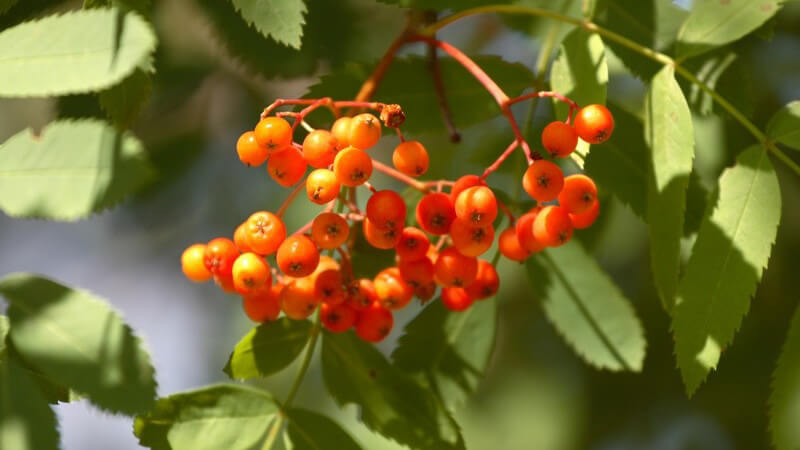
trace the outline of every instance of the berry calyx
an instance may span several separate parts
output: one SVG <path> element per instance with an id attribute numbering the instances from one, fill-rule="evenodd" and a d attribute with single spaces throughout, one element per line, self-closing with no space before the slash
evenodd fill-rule
<path id="1" fill-rule="evenodd" d="M 400 143 L 395 149 L 392 156 L 392 161 L 395 168 L 405 174 L 414 177 L 422 175 L 426 172 L 429 166 L 429 156 L 424 146 L 418 141 L 406 141 Z"/>
<path id="2" fill-rule="evenodd" d="M 355 310 L 362 310 L 367 308 L 378 300 L 373 281 L 366 278 L 363 278 L 353 281 L 346 287 L 346 297 L 345 302 Z"/>
<path id="3" fill-rule="evenodd" d="M 246 241 L 252 251 L 261 255 L 268 255 L 274 253 L 286 238 L 286 229 L 284 223 L 275 215 L 266 211 L 262 211 L 252 214 L 245 223 L 245 235 Z"/>
<path id="4" fill-rule="evenodd" d="M 461 254 L 455 247 L 448 247 L 438 254 L 435 264 L 435 277 L 438 283 L 447 286 L 463 287 L 468 285 L 474 281 L 477 275 L 478 265 L 476 258 Z"/>
<path id="5" fill-rule="evenodd" d="M 425 258 L 430 246 L 430 242 L 426 234 L 420 229 L 413 227 L 405 227 L 402 231 L 399 239 L 395 248 L 396 253 L 401 260 L 412 261 Z"/>
<path id="6" fill-rule="evenodd" d="M 416 219 L 421 228 L 429 233 L 436 235 L 440 235 L 447 234 L 450 230 L 451 225 L 456 216 L 454 207 L 448 195 L 441 193 L 431 193 L 424 196 L 417 205 L 416 212 Z"/>
<path id="7" fill-rule="evenodd" d="M 551 201 L 557 197 L 563 188 L 564 178 L 563 173 L 559 166 L 547 160 L 538 160 L 530 165 L 523 176 L 522 182 L 524 190 L 533 198 L 541 202 Z"/>
<path id="8" fill-rule="evenodd" d="M 305 160 L 296 149 L 289 147 L 284 150 L 271 154 L 267 163 L 267 170 L 270 176 L 279 184 L 284 187 L 289 187 L 294 185 L 301 180 L 306 171 L 307 165 Z"/>
<path id="9" fill-rule="evenodd" d="M 276 258 L 278 266 L 284 274 L 295 278 L 304 277 L 314 272 L 320 260 L 320 256 L 316 246 L 311 239 L 304 235 L 294 235 L 287 238 L 280 246 L 277 252 Z"/>
<path id="10" fill-rule="evenodd" d="M 212 276 L 212 272 L 205 266 L 204 259 L 206 244 L 194 244 L 185 249 L 181 256 L 181 264 L 184 275 L 190 280 L 196 282 L 204 282 L 210 280 Z"/>
<path id="11" fill-rule="evenodd" d="M 453 242 L 453 246 L 457 248 L 460 253 L 467 256 L 479 256 L 489 249 L 494 239 L 494 229 L 491 223 L 482 226 L 476 225 L 469 221 L 458 218 L 453 221 L 451 226 L 450 235 Z"/>
<path id="12" fill-rule="evenodd" d="M 324 327 L 332 332 L 337 333 L 345 332 L 354 326 L 358 315 L 356 311 L 346 304 L 339 304 L 335 305 L 323 303 L 320 308 L 320 320 Z"/>
<path id="13" fill-rule="evenodd" d="M 590 144 L 599 144 L 604 142 L 611 136 L 615 125 L 612 113 L 604 106 L 597 104 L 593 104 L 583 108 L 575 115 L 574 125 L 579 137 Z"/>
<path id="14" fill-rule="evenodd" d="M 396 228 L 404 224 L 406 216 L 406 205 L 404 200 L 397 192 L 390 190 L 382 190 L 374 193 L 367 202 L 366 207 L 366 214 L 368 219 L 377 226 L 381 228 Z"/>
<path id="15" fill-rule="evenodd" d="M 315 278 L 315 294 L 322 302 L 335 305 L 344 302 L 345 296 L 341 271 L 337 269 L 327 269 L 319 273 Z"/>
<path id="16" fill-rule="evenodd" d="M 239 251 L 231 240 L 226 238 L 215 238 L 206 245 L 204 253 L 204 265 L 207 270 L 214 275 L 226 277 L 231 277 L 233 264 L 239 255 Z"/>
<path id="17" fill-rule="evenodd" d="M 399 241 L 402 228 L 397 226 L 393 227 L 380 227 L 374 224 L 369 218 L 365 218 L 362 223 L 362 228 L 365 238 L 369 244 L 378 249 L 390 249 L 395 247 Z"/>
<path id="18" fill-rule="evenodd" d="M 374 282 L 375 289 L 379 302 L 386 308 L 392 310 L 400 309 L 406 306 L 410 301 L 413 296 L 413 287 L 408 284 L 402 276 L 397 267 L 391 267 L 382 271 L 375 277 Z"/>
<path id="19" fill-rule="evenodd" d="M 548 124 L 544 129 L 542 133 L 541 139 L 544 149 L 554 157 L 565 157 L 574 151 L 578 143 L 578 135 L 576 131 L 571 125 L 559 121 L 555 121 Z"/>

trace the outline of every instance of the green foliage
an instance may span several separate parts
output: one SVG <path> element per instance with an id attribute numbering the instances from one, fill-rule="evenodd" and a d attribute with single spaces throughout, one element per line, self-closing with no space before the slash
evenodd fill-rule
<path id="1" fill-rule="evenodd" d="M 8 354 L 0 351 L 0 448 L 19 450 L 47 450 L 59 448 L 59 435 L 54 414 L 35 382 L 26 371 L 14 358 L 10 358 Z M 0 326 L 0 339 L 5 341 L 5 334 L 8 325 L 4 316 L 2 322 L 7 325 Z"/>
<path id="2" fill-rule="evenodd" d="M 773 441 L 777 450 L 794 450 L 800 447 L 800 430 L 797 426 L 800 421 L 800 308 L 798 308 L 791 323 L 788 335 L 775 371 L 770 399 L 770 427 Z"/>
<path id="3" fill-rule="evenodd" d="M 573 240 L 556 249 L 549 249 L 537 254 L 526 263 L 530 284 L 540 298 L 546 316 L 573 349 L 588 363 L 600 369 L 615 371 L 640 371 L 644 360 L 646 343 L 641 325 L 629 301 L 614 283 L 577 241 Z"/>
<path id="4" fill-rule="evenodd" d="M 455 312 L 447 310 L 439 300 L 434 301 L 405 326 L 405 334 L 400 338 L 398 346 L 391 355 L 396 366 L 402 370 L 415 375 L 428 384 L 449 410 L 453 411 L 467 399 L 477 386 L 487 365 L 494 346 L 497 323 L 497 301 L 493 298 L 477 301 L 474 305 L 464 312 Z"/>
<path id="5" fill-rule="evenodd" d="M 678 33 L 676 51 L 679 58 L 683 59 L 698 55 L 741 38 L 757 29 L 778 12 L 784 0 L 729 0 L 725 1 L 713 0 L 696 0 L 691 12 Z"/>
<path id="6" fill-rule="evenodd" d="M 647 192 L 647 221 L 650 235 L 651 263 L 655 284 L 663 304 L 668 311 L 672 309 L 677 288 L 680 265 L 680 240 L 683 234 L 686 205 L 686 196 L 694 155 L 694 134 L 689 107 L 674 76 L 674 68 L 666 65 L 653 79 L 645 101 L 645 137 L 651 150 L 651 174 Z"/>
<path id="7" fill-rule="evenodd" d="M 415 449 L 434 449 L 465 448 L 458 429 L 446 412 L 438 405 L 434 396 L 411 378 L 389 363 L 386 359 L 374 346 L 359 339 L 351 332 L 336 334 L 324 332 L 322 350 L 322 366 L 325 385 L 337 403 L 342 406 L 352 403 L 360 407 L 360 418 L 367 427 L 391 439 Z"/>
<path id="8" fill-rule="evenodd" d="M 373 96 L 376 101 L 401 104 L 407 116 L 402 129 L 410 134 L 445 133 L 446 129 L 440 111 L 427 59 L 419 56 L 410 56 L 395 60 Z M 439 62 L 442 80 L 455 125 L 460 128 L 476 124 L 500 114 L 500 109 L 495 101 L 482 85 L 478 82 L 459 64 L 450 58 L 441 58 Z M 369 75 L 369 67 L 362 65 L 350 65 L 321 78 L 320 82 L 311 87 L 305 97 L 312 98 L 330 96 L 336 99 L 346 99 L 355 97 L 361 84 Z M 489 74 L 508 95 L 515 96 L 532 85 L 534 75 L 524 66 L 517 63 L 509 63 L 496 56 L 482 55 L 472 59 Z"/>
<path id="9" fill-rule="evenodd" d="M 655 32 L 657 25 L 655 0 L 600 0 L 601 12 L 596 15 L 595 22 L 599 25 L 609 29 L 637 43 L 651 48 L 655 46 Z M 660 66 L 651 60 L 622 45 L 610 40 L 607 44 L 633 74 L 644 79 L 649 79 L 657 72 Z"/>
<path id="10" fill-rule="evenodd" d="M 377 0 L 383 3 L 390 4 L 405 8 L 412 8 L 430 10 L 462 10 L 484 5 L 490 5 L 512 3 L 511 1 L 505 0 L 418 0 Z"/>
<path id="11" fill-rule="evenodd" d="M 146 184 L 151 174 L 151 169 L 145 158 L 140 142 L 130 134 L 120 132 L 102 122 L 88 119 L 77 121 L 60 121 L 49 124 L 38 136 L 29 129 L 22 131 L 8 139 L 0 148 L 0 209 L 10 216 L 25 218 L 46 218 L 52 220 L 73 221 L 115 205 L 124 198 Z"/>
<path id="12" fill-rule="evenodd" d="M 786 105 L 770 119 L 767 129 L 767 133 L 771 139 L 795 149 L 800 150 L 800 101 L 793 101 Z"/>
<path id="13" fill-rule="evenodd" d="M 154 403 L 156 384 L 149 357 L 138 338 L 106 302 L 86 292 L 72 289 L 47 279 L 29 274 L 12 274 L 0 280 L 0 293 L 11 303 L 8 312 L 11 324 L 10 338 L 16 348 L 25 359 L 52 380 L 86 394 L 89 400 L 100 408 L 119 413 L 136 414 L 148 410 Z"/>
<path id="14" fill-rule="evenodd" d="M 701 58 L 693 59 L 684 63 L 684 67 L 693 72 L 697 78 L 724 97 L 738 109 L 748 116 L 752 115 L 753 109 L 753 102 L 752 81 L 749 76 L 749 72 L 735 52 L 724 48 L 719 51 L 712 52 Z M 723 109 L 719 106 L 707 92 L 701 89 L 695 84 L 683 82 L 684 92 L 688 93 L 688 101 L 692 109 L 705 116 L 712 112 L 723 113 Z"/>
<path id="15" fill-rule="evenodd" d="M 46 17 L 42 19 L 18 25 L 0 32 L 0 97 L 11 97 L 52 96 L 96 91 L 115 85 L 129 75 L 140 65 L 148 60 L 155 49 L 156 38 L 150 26 L 140 17 L 133 13 L 123 13 L 115 9 L 90 9 Z"/>
<path id="16" fill-rule="evenodd" d="M 120 83 L 100 93 L 99 98 L 99 103 L 102 108 L 114 122 L 114 123 L 123 128 L 129 127 L 133 122 L 149 99 L 152 91 L 152 83 L 151 74 L 141 69 L 137 69 Z"/>
<path id="17" fill-rule="evenodd" d="M 145 414 L 136 417 L 134 424 L 134 433 L 139 439 L 140 445 L 156 450 L 180 449 L 207 450 L 225 449 L 230 450 L 249 450 L 255 447 L 263 438 L 268 426 L 278 412 L 278 406 L 271 395 L 263 391 L 240 385 L 220 384 L 180 393 L 158 399 L 153 409 Z"/>
<path id="18" fill-rule="evenodd" d="M 225 373 L 232 378 L 239 379 L 246 379 L 260 376 L 265 377 L 275 373 L 283 369 L 294 361 L 306 345 L 311 331 L 311 323 L 306 320 L 291 320 L 284 317 L 276 321 L 267 323 L 254 328 L 237 343 L 224 369 Z"/>
<path id="19" fill-rule="evenodd" d="M 328 448 L 339 450 L 358 450 L 362 447 L 344 430 L 335 422 L 329 418 L 311 411 L 297 408 L 291 408 L 286 413 L 288 419 L 287 432 L 292 450 L 319 450 Z"/>
<path id="20" fill-rule="evenodd" d="M 679 297 L 674 309 L 672 326 L 674 334 L 676 358 L 689 395 L 693 394 L 706 377 L 709 371 L 716 368 L 722 350 L 732 342 L 733 336 L 749 308 L 750 299 L 755 292 L 763 270 L 766 266 L 777 231 L 781 209 L 781 199 L 777 178 L 765 150 L 753 146 L 739 155 L 735 166 L 726 170 L 719 179 L 718 201 L 712 212 L 704 219 L 678 291 Z"/>
<path id="21" fill-rule="evenodd" d="M 19 0 L 0 0 L 0 14 L 4 13 L 13 7 Z"/>
<path id="22" fill-rule="evenodd" d="M 303 15 L 307 11 L 303 0 L 230 0 L 248 24 L 252 25 L 265 36 L 269 37 L 282 44 L 295 48 L 300 48 L 304 22 Z"/>

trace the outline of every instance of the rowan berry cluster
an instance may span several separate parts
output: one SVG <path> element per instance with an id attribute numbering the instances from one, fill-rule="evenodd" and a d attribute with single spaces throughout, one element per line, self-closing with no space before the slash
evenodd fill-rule
<path id="1" fill-rule="evenodd" d="M 255 322 L 275 321 L 282 312 L 291 319 L 306 319 L 319 307 L 321 323 L 333 333 L 353 329 L 360 338 L 373 343 L 382 340 L 393 328 L 393 311 L 406 307 L 415 295 L 422 302 L 430 300 L 441 286 L 440 299 L 449 310 L 464 311 L 475 301 L 491 297 L 499 290 L 499 276 L 493 264 L 480 258 L 491 246 L 495 237 L 494 225 L 500 209 L 508 216 L 510 226 L 499 235 L 498 246 L 501 255 L 518 262 L 545 248 L 561 246 L 571 238 L 573 229 L 589 227 L 599 213 L 596 187 L 590 178 L 580 174 L 565 177 L 557 164 L 538 156 L 521 179 L 524 189 L 539 205 L 515 220 L 486 182 L 490 168 L 482 176 L 466 175 L 453 182 L 445 180 L 422 182 L 414 179 L 427 171 L 430 158 L 421 142 L 405 140 L 398 127 L 405 118 L 399 106 L 360 102 L 335 102 L 328 98 L 317 100 L 278 100 L 265 110 L 254 130 L 243 133 L 235 146 L 240 160 L 250 167 L 266 163 L 268 173 L 279 185 L 295 188 L 278 212 L 256 211 L 234 231 L 233 240 L 222 237 L 188 247 L 182 255 L 183 272 L 190 280 L 199 282 L 213 279 L 223 290 L 242 295 L 244 312 Z M 542 145 L 552 158 L 566 157 L 577 147 L 579 137 L 592 144 L 606 141 L 613 129 L 613 118 L 605 107 L 595 104 L 579 110 L 572 125 L 556 120 L 543 129 Z M 373 279 L 353 277 L 350 250 L 357 232 L 374 248 L 394 250 L 396 264 L 380 271 Z M 289 236 L 280 215 L 304 186 L 309 201 L 327 207 L 305 226 Z M 368 182 L 375 168 L 425 193 L 415 207 L 416 226 L 406 226 L 407 206 L 403 196 L 392 190 L 378 190 Z M 338 117 L 340 108 L 365 108 L 380 111 L 380 119 L 368 112 L 338 118 L 328 130 L 311 128 L 304 120 L 311 110 L 328 106 Z M 396 130 L 401 141 L 392 154 L 393 169 L 373 159 L 367 151 L 380 140 L 384 126 Z M 363 212 L 355 200 L 355 187 L 364 186 L 371 192 Z M 308 105 L 300 112 L 273 112 L 279 105 Z M 298 124 L 308 131 L 301 145 L 293 141 Z M 320 255 L 327 249 L 332 255 Z"/>

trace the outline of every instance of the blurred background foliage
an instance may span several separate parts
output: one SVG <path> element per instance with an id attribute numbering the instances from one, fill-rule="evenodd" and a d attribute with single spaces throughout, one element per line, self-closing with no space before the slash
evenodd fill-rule
<path id="1" fill-rule="evenodd" d="M 255 209 L 276 209 L 287 193 L 271 181 L 263 169 L 247 169 L 238 162 L 233 149 L 237 135 L 253 126 L 262 108 L 276 98 L 299 97 L 328 73 L 344 73 L 357 82 L 405 25 L 405 12 L 395 6 L 364 0 L 309 0 L 302 50 L 296 51 L 270 41 L 246 25 L 229 2 L 217 0 L 163 0 L 146 10 L 160 39 L 152 82 L 150 99 L 131 128 L 143 143 L 158 176 L 125 205 L 73 224 L 0 218 L 0 273 L 22 270 L 38 271 L 106 297 L 119 308 L 151 349 L 161 396 L 225 379 L 222 369 L 231 347 L 251 328 L 236 297 L 186 282 L 180 273 L 179 254 L 189 244 L 230 232 Z M 495 351 L 480 388 L 458 415 L 469 449 L 602 449 L 715 450 L 768 448 L 767 403 L 772 373 L 797 301 L 800 245 L 799 179 L 776 163 L 784 200 L 781 225 L 771 260 L 743 326 L 716 371 L 691 400 L 687 400 L 675 362 L 668 317 L 661 307 L 650 274 L 646 226 L 628 206 L 608 197 L 598 226 L 577 234 L 631 300 L 644 326 L 648 347 L 642 374 L 596 371 L 580 360 L 546 321 L 522 265 L 501 261 L 499 328 Z M 722 74 L 713 82 L 761 128 L 781 106 L 800 95 L 800 2 L 791 2 L 755 34 L 687 63 L 697 73 Z M 472 55 L 495 55 L 534 70 L 547 35 L 562 37 L 572 28 L 540 19 L 502 18 L 490 15 L 468 18 L 442 31 L 439 36 Z M 427 116 L 408 119 L 417 125 L 410 134 L 423 141 L 432 154 L 430 179 L 480 171 L 513 137 L 505 121 L 492 118 L 461 129 L 461 143 L 451 143 L 434 108 Z M 695 188 L 709 193 L 719 175 L 754 139 L 722 112 L 691 85 L 682 86 L 693 109 L 697 151 Z M 689 1 L 600 1 L 598 21 L 646 40 L 656 49 L 669 50 Z M 635 155 L 645 91 L 640 75 L 650 77 L 658 67 L 609 45 L 609 99 L 622 119 L 612 140 Z M 78 402 L 57 406 L 64 449 L 138 448 L 128 419 L 105 416 Z M 53 99 L 0 99 L 0 142 L 26 127 L 37 129 L 56 118 L 103 117 L 97 95 L 78 95 Z M 397 448 L 357 423 L 355 407 L 338 410 L 324 389 L 318 366 L 313 366 L 295 405 L 325 411 L 356 435 L 366 449 Z M 24 0 L 0 17 L 0 27 L 30 17 L 79 6 L 78 2 Z M 509 161 L 491 182 L 513 197 L 518 197 L 522 158 Z M 553 117 L 550 102 L 539 102 L 528 131 L 529 141 L 536 144 L 542 127 Z M 301 200 L 286 215 L 289 229 L 301 226 L 317 208 Z M 390 352 L 404 324 L 420 310 L 417 305 L 399 313 L 395 331 L 379 348 Z M 289 388 L 293 369 L 261 382 L 280 397 Z M 529 5 L 555 4 L 570 15 L 581 16 L 581 1 L 523 0 Z M 385 137 L 374 153 L 386 162 L 397 138 Z M 325 94 L 342 98 L 356 94 L 347 79 Z M 374 185 L 400 187 L 395 182 L 376 176 Z M 409 82 L 407 88 L 428 95 L 431 89 Z M 424 47 L 404 49 L 403 55 L 424 54 Z M 689 250 L 693 234 L 687 233 L 684 248 Z M 525 121 L 526 106 L 514 110 Z M 331 120 L 318 114 L 315 126 Z M 405 1 L 419 7 L 423 1 Z"/>

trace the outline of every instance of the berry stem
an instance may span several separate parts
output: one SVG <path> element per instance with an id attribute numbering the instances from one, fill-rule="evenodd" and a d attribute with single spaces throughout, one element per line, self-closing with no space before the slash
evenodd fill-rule
<path id="1" fill-rule="evenodd" d="M 347 251 L 341 247 L 337 247 L 336 249 L 340 255 L 343 268 L 344 276 L 344 282 L 346 283 L 354 279 L 353 271 L 352 266 L 349 255 Z"/>
<path id="2" fill-rule="evenodd" d="M 373 168 L 410 186 L 424 193 L 428 193 L 430 190 L 427 184 L 414 179 L 382 163 L 373 159 Z"/>
<path id="3" fill-rule="evenodd" d="M 507 218 L 509 221 L 509 225 L 513 226 L 515 223 L 515 218 L 508 207 L 505 203 L 498 199 L 497 200 L 496 199 L 498 206 Z"/>
<path id="4" fill-rule="evenodd" d="M 520 102 L 533 98 L 542 98 L 546 97 L 555 98 L 560 101 L 566 103 L 570 106 L 570 109 L 578 109 L 578 105 L 574 101 L 563 95 L 556 92 L 550 91 L 538 91 L 523 95 L 509 99 L 505 104 L 510 105 Z"/>
<path id="5" fill-rule="evenodd" d="M 398 50 L 407 43 L 407 31 L 403 31 L 390 45 L 367 80 L 362 85 L 358 93 L 355 98 L 356 101 L 361 102 L 367 101 L 371 98 L 380 82 L 383 78 L 386 72 L 392 63 Z"/>
<path id="6" fill-rule="evenodd" d="M 445 88 L 442 80 L 438 56 L 438 51 L 436 46 L 429 43 L 428 46 L 429 66 L 434 85 L 434 88 L 445 125 L 449 133 L 451 142 L 455 143 L 460 142 L 461 137 L 453 121 L 452 112 L 447 102 Z"/>
<path id="7" fill-rule="evenodd" d="M 288 208 L 295 199 L 299 193 L 304 187 L 304 183 L 298 183 L 298 185 L 292 190 L 288 196 L 281 205 L 275 214 L 278 217 L 282 217 Z"/>
<path id="8" fill-rule="evenodd" d="M 506 149 L 491 165 L 487 167 L 483 173 L 480 178 L 483 182 L 488 176 L 488 175 L 497 170 L 499 167 L 511 154 L 519 145 L 519 140 L 514 140 Z"/>

